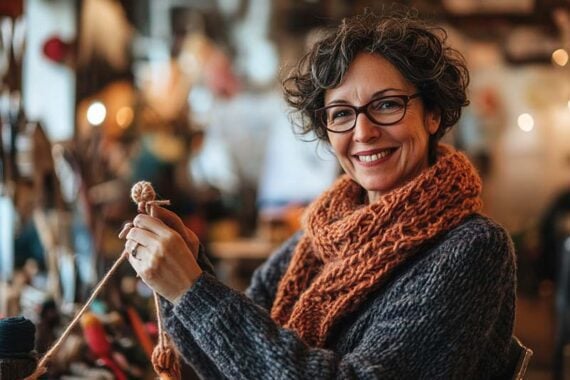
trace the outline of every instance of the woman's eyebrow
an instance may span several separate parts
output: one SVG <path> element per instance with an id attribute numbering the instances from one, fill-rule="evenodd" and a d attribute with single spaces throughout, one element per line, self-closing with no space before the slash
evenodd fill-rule
<path id="1" fill-rule="evenodd" d="M 390 88 L 392 87 L 381 90 L 374 92 L 370 98 L 371 99 L 373 99 L 381 96 L 388 92 L 395 91 L 399 92 L 403 92 L 406 90 L 397 88 Z M 324 105 L 326 106 L 340 104 L 351 104 L 351 103 L 343 99 L 335 99 Z"/>
<path id="2" fill-rule="evenodd" d="M 386 88 L 388 89 L 381 90 L 374 93 L 371 97 L 371 99 L 374 98 L 384 95 L 387 92 L 395 91 L 399 92 L 403 92 L 405 91 L 404 89 L 394 88 Z"/>

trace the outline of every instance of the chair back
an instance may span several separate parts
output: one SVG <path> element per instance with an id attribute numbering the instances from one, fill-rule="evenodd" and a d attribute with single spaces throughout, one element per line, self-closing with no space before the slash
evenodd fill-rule
<path id="1" fill-rule="evenodd" d="M 519 350 L 520 353 L 513 373 L 512 380 L 523 380 L 525 374 L 527 370 L 530 359 L 534 352 L 529 348 L 523 345 L 521 341 L 515 336 L 513 336 L 513 340 Z"/>

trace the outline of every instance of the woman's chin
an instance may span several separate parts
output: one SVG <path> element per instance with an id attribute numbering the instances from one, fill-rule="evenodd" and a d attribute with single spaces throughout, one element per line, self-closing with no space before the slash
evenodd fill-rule
<path id="1" fill-rule="evenodd" d="M 369 198 L 376 198 L 393 190 L 398 187 L 396 183 L 392 181 L 388 182 L 389 181 L 364 181 L 360 183 L 369 195 Z"/>

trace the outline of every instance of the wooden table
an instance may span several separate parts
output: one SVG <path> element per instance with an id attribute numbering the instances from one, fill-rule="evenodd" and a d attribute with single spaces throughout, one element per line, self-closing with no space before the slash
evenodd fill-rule
<path id="1" fill-rule="evenodd" d="M 264 239 L 256 238 L 242 238 L 234 240 L 219 242 L 211 242 L 209 245 L 209 252 L 213 257 L 224 260 L 231 259 L 265 259 L 269 257 L 278 246 L 278 244 Z"/>

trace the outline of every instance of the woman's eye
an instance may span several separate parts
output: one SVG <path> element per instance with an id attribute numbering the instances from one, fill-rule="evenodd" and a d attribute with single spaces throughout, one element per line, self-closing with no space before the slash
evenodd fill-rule
<path id="1" fill-rule="evenodd" d="M 332 110 L 331 115 L 329 119 L 333 121 L 344 118 L 350 117 L 353 112 L 351 109 L 334 109 L 336 110 Z"/>
<path id="2" fill-rule="evenodd" d="M 402 101 L 400 99 L 394 98 L 396 99 L 384 99 L 376 101 L 371 104 L 373 110 L 376 111 L 392 111 L 400 109 L 403 107 Z"/>

